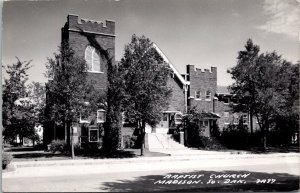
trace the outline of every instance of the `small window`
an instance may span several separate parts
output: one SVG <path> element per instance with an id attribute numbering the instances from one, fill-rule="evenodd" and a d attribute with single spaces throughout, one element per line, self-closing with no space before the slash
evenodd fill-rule
<path id="1" fill-rule="evenodd" d="M 204 126 L 203 121 L 200 121 L 200 126 Z"/>
<path id="2" fill-rule="evenodd" d="M 97 111 L 97 123 L 104 123 L 105 121 L 105 110 L 101 110 L 103 109 Z"/>
<path id="3" fill-rule="evenodd" d="M 91 72 L 102 72 L 100 61 L 100 56 L 96 49 L 94 47 L 88 46 L 85 51 L 85 59 L 88 67 L 88 71 Z"/>
<path id="4" fill-rule="evenodd" d="M 195 99 L 197 100 L 201 100 L 201 91 L 195 91 Z"/>
<path id="5" fill-rule="evenodd" d="M 82 110 L 80 114 L 80 118 L 79 122 L 82 123 L 90 123 L 89 118 L 88 112 L 84 110 L 83 111 Z"/>
<path id="6" fill-rule="evenodd" d="M 206 128 L 209 124 L 209 122 L 208 121 L 204 121 Z"/>
<path id="7" fill-rule="evenodd" d="M 248 124 L 248 117 L 245 113 L 243 116 L 243 124 L 246 125 Z"/>
<path id="8" fill-rule="evenodd" d="M 225 97 L 227 98 L 224 98 L 224 104 L 229 104 L 229 98 Z"/>
<path id="9" fill-rule="evenodd" d="M 210 91 L 206 91 L 206 95 L 205 100 L 207 101 L 211 101 L 211 92 Z"/>
<path id="10" fill-rule="evenodd" d="M 99 142 L 99 129 L 96 127 L 89 127 L 89 142 Z"/>
<path id="11" fill-rule="evenodd" d="M 175 124 L 177 125 L 182 123 L 182 115 L 177 113 L 175 115 Z"/>

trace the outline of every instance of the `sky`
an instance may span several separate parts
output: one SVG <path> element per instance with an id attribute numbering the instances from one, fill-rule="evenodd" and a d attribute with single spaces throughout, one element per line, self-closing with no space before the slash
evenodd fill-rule
<path id="1" fill-rule="evenodd" d="M 44 77 L 46 58 L 53 57 L 53 53 L 57 52 L 61 39 L 61 28 L 67 20 L 67 14 L 75 14 L 82 18 L 101 21 L 112 20 L 116 21 L 116 60 L 120 60 L 124 52 L 124 46 L 129 43 L 133 34 L 144 35 L 157 44 L 170 60 L 180 73 L 186 73 L 186 65 L 190 64 L 202 69 L 208 69 L 212 66 L 217 67 L 218 73 L 218 85 L 228 86 L 234 82 L 226 71 L 237 64 L 238 51 L 243 50 L 248 37 L 252 39 L 254 43 L 259 45 L 262 52 L 276 50 L 285 59 L 294 63 L 299 61 L 299 29 L 300 23 L 299 12 L 299 0 L 96 0 L 63 0 L 59 1 L 7 1 L 3 2 L 2 18 L 3 22 L 2 29 L 2 62 L 4 66 L 16 62 L 16 56 L 22 61 L 32 60 L 33 67 L 28 71 L 30 81 L 46 82 L 48 80 Z"/>

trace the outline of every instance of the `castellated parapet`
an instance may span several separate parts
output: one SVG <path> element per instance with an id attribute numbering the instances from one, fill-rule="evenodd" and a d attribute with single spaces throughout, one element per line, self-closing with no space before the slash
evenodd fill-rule
<path id="1" fill-rule="evenodd" d="M 187 74 L 191 74 L 203 76 L 216 76 L 217 74 L 217 68 L 215 67 L 211 67 L 211 69 L 203 69 L 203 70 L 199 68 L 195 68 L 195 66 L 193 65 L 187 65 Z"/>
<path id="2" fill-rule="evenodd" d="M 114 36 L 115 34 L 115 23 L 114 21 L 106 20 L 105 23 L 101 21 L 98 21 L 79 18 L 78 15 L 75 15 L 69 14 L 67 18 L 67 22 L 66 25 L 68 25 L 68 30 L 80 31 L 82 30 L 86 33 L 93 33 L 97 34 Z"/>

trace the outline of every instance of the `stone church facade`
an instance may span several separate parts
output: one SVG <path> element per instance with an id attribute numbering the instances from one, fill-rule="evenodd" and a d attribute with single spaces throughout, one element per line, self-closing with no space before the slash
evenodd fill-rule
<path id="1" fill-rule="evenodd" d="M 204 70 L 198 69 L 193 65 L 186 65 L 186 74 L 180 74 L 175 67 L 159 47 L 154 42 L 153 46 L 157 52 L 170 67 L 172 72 L 170 74 L 168 80 L 168 84 L 173 90 L 169 106 L 162 114 L 161 122 L 154 128 L 146 127 L 146 132 L 168 133 L 172 130 L 172 126 L 180 124 L 182 116 L 187 113 L 187 109 L 194 107 L 203 112 L 204 116 L 202 123 L 205 130 L 204 134 L 211 137 L 211 128 L 217 124 L 221 128 L 226 127 L 228 117 L 232 116 L 229 106 L 222 98 L 222 94 L 218 93 L 217 78 L 217 67 L 212 67 Z M 80 19 L 77 15 L 67 15 L 67 21 L 61 31 L 62 42 L 68 41 L 68 43 L 79 57 L 85 58 L 88 65 L 88 79 L 95 81 L 95 87 L 100 94 L 104 94 L 107 87 L 107 72 L 106 65 L 107 61 L 105 61 L 91 44 L 88 37 L 93 37 L 103 48 L 108 50 L 114 64 L 118 62 L 115 61 L 115 22 L 106 20 L 105 22 L 84 19 Z M 105 121 L 105 109 L 99 109 L 96 113 L 96 121 L 92 123 L 90 120 L 80 119 L 73 129 L 73 135 L 74 142 L 83 145 L 94 143 L 101 144 L 103 133 L 103 124 Z M 65 128 L 60 128 L 52 122 L 48 122 L 44 127 L 44 144 L 48 144 L 54 139 L 66 139 L 66 132 Z M 125 121 L 122 130 L 122 135 L 132 135 L 133 129 L 127 126 Z M 47 94 L 47 100 L 52 97 Z M 225 112 L 231 113 L 228 116 Z"/>

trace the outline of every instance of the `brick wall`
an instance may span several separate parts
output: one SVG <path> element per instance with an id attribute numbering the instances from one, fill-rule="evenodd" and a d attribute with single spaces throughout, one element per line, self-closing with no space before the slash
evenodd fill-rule
<path id="1" fill-rule="evenodd" d="M 181 82 L 180 82 L 176 76 L 172 77 L 172 75 L 169 76 L 167 85 L 172 88 L 172 97 L 171 95 L 169 106 L 167 110 L 170 111 L 179 111 L 183 113 L 184 113 L 185 109 L 185 99 L 183 86 Z"/>
<path id="2" fill-rule="evenodd" d="M 224 104 L 224 102 L 222 101 L 216 101 L 215 113 L 217 113 L 220 117 L 217 122 L 221 131 L 229 125 L 234 123 L 234 119 L 240 119 L 243 115 L 247 115 L 247 122 L 248 130 L 250 133 L 250 118 L 249 113 L 237 112 L 233 112 L 233 111 L 232 107 L 228 104 Z M 259 130 L 259 125 L 258 125 L 256 117 L 253 116 L 253 131 Z M 224 115 L 227 114 L 226 116 Z"/>
<path id="3" fill-rule="evenodd" d="M 70 46 L 75 52 L 78 57 L 85 58 L 85 50 L 90 44 L 86 36 L 81 34 L 82 32 L 89 36 L 92 36 L 104 49 L 108 49 L 111 55 L 114 64 L 115 58 L 115 23 L 112 21 L 106 21 L 106 23 L 90 20 L 80 19 L 75 15 L 69 15 L 68 20 L 62 30 L 62 41 L 67 40 Z M 107 87 L 107 61 L 102 57 L 100 57 L 101 73 L 94 73 L 88 72 L 88 80 L 93 81 L 96 89 L 102 94 L 104 94 Z"/>
<path id="4" fill-rule="evenodd" d="M 224 126 L 227 126 L 224 124 L 230 120 L 230 118 L 229 117 L 225 117 L 225 112 L 229 112 L 228 113 L 230 117 L 232 113 L 232 111 L 231 107 L 227 104 L 223 104 L 225 103 L 222 101 L 215 101 L 215 113 L 217 113 L 220 117 L 217 122 L 220 130 L 223 130 Z"/>
<path id="5" fill-rule="evenodd" d="M 205 68 L 203 72 L 201 69 L 195 69 L 194 65 L 187 65 L 187 69 L 188 79 L 190 81 L 190 85 L 188 93 L 189 98 L 190 96 L 189 102 L 189 106 L 192 107 L 196 106 L 197 109 L 201 111 L 209 112 L 213 112 L 213 98 L 216 92 L 217 88 L 217 68 L 215 67 L 211 67 L 211 70 L 206 69 Z M 206 91 L 210 91 L 211 93 L 211 100 L 209 101 L 205 99 Z M 201 94 L 201 99 L 196 99 L 195 96 L 195 92 L 200 90 Z"/>

